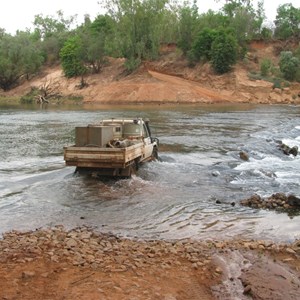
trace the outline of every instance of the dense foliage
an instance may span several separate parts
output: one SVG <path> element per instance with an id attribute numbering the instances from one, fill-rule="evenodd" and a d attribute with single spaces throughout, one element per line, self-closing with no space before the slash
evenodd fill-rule
<path id="1" fill-rule="evenodd" d="M 300 67 L 300 60 L 296 57 L 295 57 L 291 51 L 283 51 L 282 53 L 281 51 L 280 61 L 279 66 L 280 64 L 280 69 L 283 74 L 284 78 L 288 80 L 294 80 L 296 77 L 297 72 Z"/>
<path id="2" fill-rule="evenodd" d="M 236 39 L 231 34 L 224 31 L 220 31 L 217 36 L 213 42 L 211 46 L 211 55 L 212 65 L 215 71 L 219 74 L 223 74 L 230 71 L 231 67 L 236 63 L 238 51 L 237 50 L 238 48 Z"/>
<path id="3" fill-rule="evenodd" d="M 30 75 L 35 73 L 39 69 L 43 62 L 43 58 L 42 53 L 34 44 L 29 33 L 19 32 L 16 36 L 12 37 L 14 36 L 4 34 L 0 39 L 0 88 L 6 91 L 10 89 L 15 86 L 20 78 L 24 77 L 29 78 Z"/>
<path id="4" fill-rule="evenodd" d="M 300 38 L 300 8 L 296 8 L 291 5 L 293 4 L 284 4 L 279 6 L 277 10 L 277 14 L 275 22 L 276 27 L 275 28 L 275 37 L 282 39 L 286 39 L 292 37 Z"/>
<path id="5" fill-rule="evenodd" d="M 43 64 L 52 64 L 60 61 L 67 77 L 82 76 L 87 73 L 99 73 L 107 62 L 107 56 L 127 58 L 125 65 L 129 72 L 138 67 L 143 60 L 155 60 L 159 55 L 161 45 L 165 43 L 174 43 L 191 62 L 210 62 L 214 70 L 218 73 L 228 72 L 238 59 L 243 59 L 247 51 L 248 42 L 254 39 L 300 39 L 300 8 L 295 7 L 291 4 L 283 4 L 278 7 L 274 28 L 265 26 L 264 0 L 258 1 L 256 8 L 251 0 L 228 0 L 219 12 L 210 10 L 205 13 L 199 14 L 197 5 L 198 1 L 150 0 L 107 0 L 100 3 L 104 3 L 106 13 L 98 16 L 93 20 L 87 15 L 83 23 L 78 26 L 74 23 L 77 18 L 73 16 L 66 18 L 62 12 L 58 11 L 56 16 L 50 16 L 36 15 L 33 24 L 33 31 L 18 32 L 14 35 L 8 34 L 0 28 L 0 88 L 8 90 L 17 85 L 21 80 L 25 80 L 36 73 Z M 281 55 L 280 69 L 285 79 L 294 80 L 299 78 L 299 72 L 295 74 L 294 69 L 299 59 L 297 52 L 288 56 L 285 52 Z M 261 73 L 268 74 L 270 67 L 270 63 L 266 61 L 261 66 Z"/>

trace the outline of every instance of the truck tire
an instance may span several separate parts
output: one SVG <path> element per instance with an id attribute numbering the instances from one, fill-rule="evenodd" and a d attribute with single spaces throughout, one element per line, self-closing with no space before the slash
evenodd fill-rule
<path id="1" fill-rule="evenodd" d="M 158 154 L 158 150 L 157 147 L 154 147 L 153 149 L 152 156 L 152 160 L 157 161 L 155 160 L 159 160 Z"/>

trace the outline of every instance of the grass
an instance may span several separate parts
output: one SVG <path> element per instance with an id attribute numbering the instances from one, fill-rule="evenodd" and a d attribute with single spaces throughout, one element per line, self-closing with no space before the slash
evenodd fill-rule
<path id="1" fill-rule="evenodd" d="M 8 96 L 10 97 L 6 96 L 0 95 L 0 104 L 3 104 L 16 105 L 20 104 L 20 97 L 14 96 Z"/>

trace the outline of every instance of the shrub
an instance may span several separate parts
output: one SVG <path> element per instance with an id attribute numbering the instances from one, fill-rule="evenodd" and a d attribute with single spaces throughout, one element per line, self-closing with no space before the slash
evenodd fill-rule
<path id="1" fill-rule="evenodd" d="M 129 58 L 125 61 L 125 65 L 124 63 L 126 70 L 127 68 L 128 73 L 130 73 L 137 69 L 140 65 L 141 64 L 141 60 L 138 58 L 134 59 L 136 58 Z"/>
<path id="2" fill-rule="evenodd" d="M 296 77 L 300 64 L 300 60 L 296 57 L 294 57 L 292 52 L 290 51 L 282 51 L 280 55 L 280 60 L 279 64 L 281 73 L 282 71 L 283 76 L 286 80 L 290 80 L 292 81 L 296 79 Z"/>
<path id="3" fill-rule="evenodd" d="M 202 59 L 207 60 L 207 61 L 211 60 L 211 54 L 212 44 L 216 38 L 218 34 L 219 33 L 215 30 L 206 28 L 200 32 L 196 38 L 192 46 L 192 50 L 194 58 L 198 61 Z"/>
<path id="4" fill-rule="evenodd" d="M 60 57 L 65 76 L 69 78 L 77 76 L 84 74 L 86 70 L 83 63 L 82 56 L 83 46 L 79 37 L 75 36 L 68 39 L 65 43 L 63 47 L 60 52 Z"/>
<path id="5" fill-rule="evenodd" d="M 236 39 L 232 35 L 225 32 L 220 31 L 217 37 L 212 44 L 211 59 L 212 57 L 212 65 L 215 71 L 219 74 L 223 74 L 231 70 L 232 65 L 236 63 L 238 51 L 238 44 Z"/>
<path id="6" fill-rule="evenodd" d="M 36 102 L 36 98 L 40 93 L 39 89 L 36 87 L 32 87 L 30 91 L 26 94 L 21 97 L 20 99 L 20 103 L 23 104 L 32 104 Z"/>
<path id="7" fill-rule="evenodd" d="M 271 60 L 267 58 L 263 59 L 260 65 L 260 71 L 262 76 L 267 76 L 269 74 L 272 64 Z"/>

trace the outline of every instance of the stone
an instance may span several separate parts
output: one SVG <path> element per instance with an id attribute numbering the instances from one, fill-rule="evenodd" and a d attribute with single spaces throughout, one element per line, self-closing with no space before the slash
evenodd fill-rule
<path id="1" fill-rule="evenodd" d="M 291 154 L 295 156 L 297 156 L 298 152 L 298 147 L 297 146 L 293 146 L 289 151 L 289 154 Z"/>
<path id="2" fill-rule="evenodd" d="M 220 176 L 220 172 L 218 171 L 213 171 L 212 174 L 215 178 L 216 177 Z"/>
<path id="3" fill-rule="evenodd" d="M 294 250 L 290 248 L 286 248 L 286 252 L 290 254 L 296 254 L 296 250 L 295 252 Z"/>
<path id="4" fill-rule="evenodd" d="M 77 244 L 76 240 L 73 239 L 73 238 L 69 238 L 71 239 L 67 240 L 66 245 L 68 248 L 72 248 L 77 246 Z"/>
<path id="5" fill-rule="evenodd" d="M 245 151 L 241 151 L 239 154 L 240 158 L 245 161 L 248 161 L 249 160 L 249 156 Z"/>
<path id="6" fill-rule="evenodd" d="M 293 206 L 300 207 L 300 198 L 297 197 L 293 195 L 289 195 L 287 199 L 287 204 L 290 204 L 288 205 Z"/>
<path id="7" fill-rule="evenodd" d="M 31 271 L 23 271 L 22 274 L 22 278 L 25 279 L 29 279 L 35 276 L 37 274 L 35 272 Z"/>

